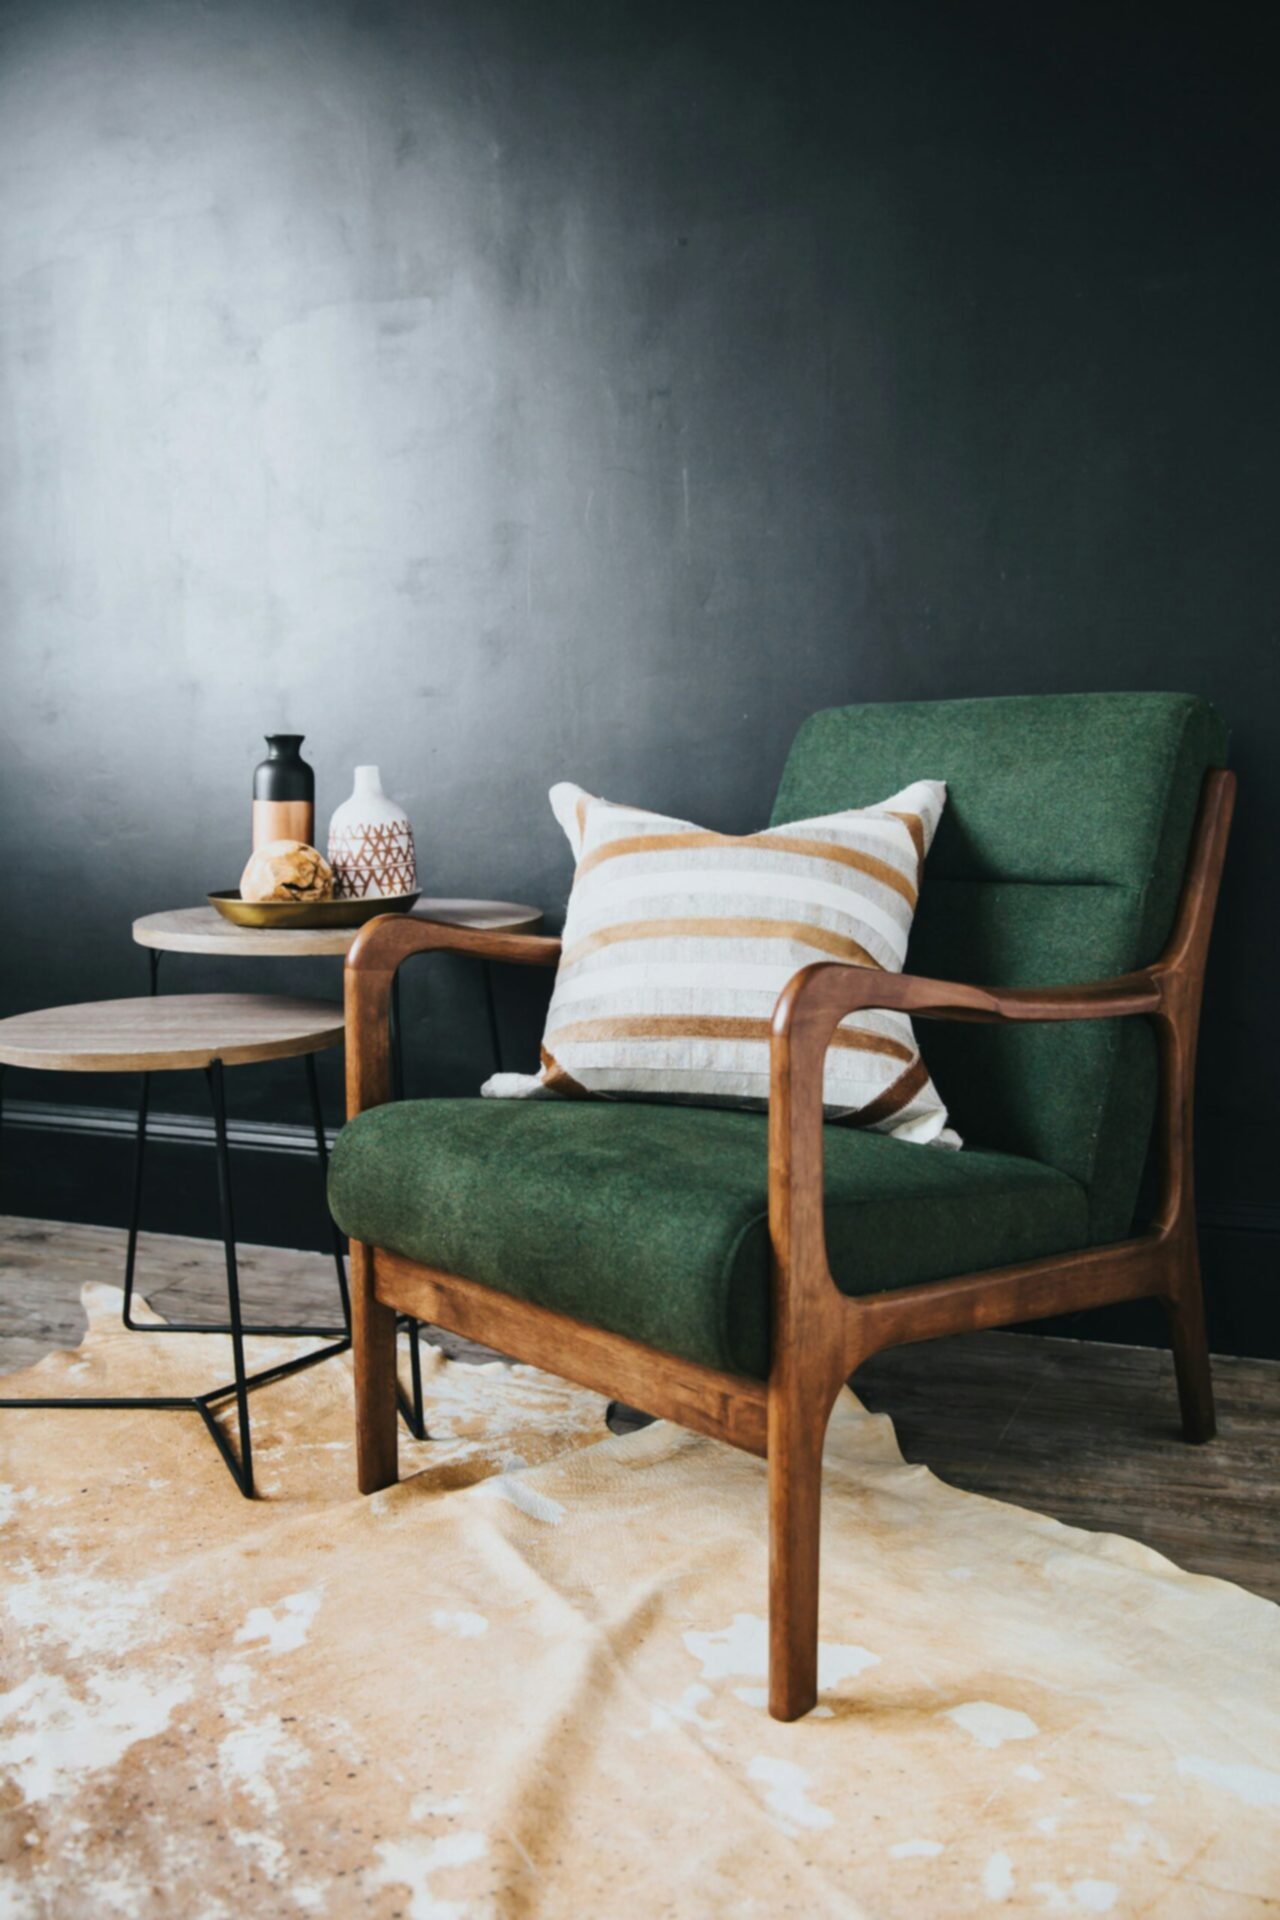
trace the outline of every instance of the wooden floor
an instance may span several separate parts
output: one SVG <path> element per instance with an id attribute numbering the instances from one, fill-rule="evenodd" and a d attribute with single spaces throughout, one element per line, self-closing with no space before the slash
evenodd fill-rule
<path id="1" fill-rule="evenodd" d="M 1084 1527 L 1131 1535 L 1194 1571 L 1218 1575 L 1280 1601 L 1280 1362 L 1228 1359 L 1214 1362 L 1220 1434 L 1208 1447 L 1190 1448 L 1179 1439 L 1171 1359 L 1151 1349 L 986 1333 L 878 1355 L 857 1377 L 857 1390 L 868 1407 L 892 1415 L 903 1452 L 954 1485 L 1021 1504 Z M 84 1327 L 78 1295 L 85 1280 L 121 1281 L 125 1235 L 116 1230 L 0 1217 L 0 1370 L 23 1368 L 52 1347 L 76 1344 Z M 137 1284 L 158 1310 L 170 1317 L 218 1317 L 226 1310 L 221 1247 L 211 1242 L 150 1235 L 143 1243 Z M 333 1264 L 318 1255 L 246 1247 L 240 1264 L 247 1316 L 265 1320 L 329 1318 L 338 1312 Z M 490 1356 L 465 1342 L 439 1335 L 439 1344 L 462 1359 Z"/>

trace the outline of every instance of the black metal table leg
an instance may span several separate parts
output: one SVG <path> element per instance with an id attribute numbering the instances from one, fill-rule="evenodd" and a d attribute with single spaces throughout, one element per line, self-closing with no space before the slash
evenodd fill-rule
<path id="1" fill-rule="evenodd" d="M 399 971 L 392 975 L 390 1015 L 391 1044 L 392 1090 L 393 1099 L 400 1100 L 404 1098 L 404 1056 Z"/>
<path id="2" fill-rule="evenodd" d="M 322 1200 L 328 1215 L 327 1190 L 328 1151 L 314 1054 L 306 1054 L 304 1058 L 310 1099 L 313 1128 L 322 1182 Z M 335 1267 L 344 1323 L 349 1334 L 351 1325 L 349 1292 L 345 1260 L 344 1238 L 337 1224 L 329 1213 Z"/>
<path id="3" fill-rule="evenodd" d="M 141 1208 L 144 1160 L 150 1096 L 150 1074 L 142 1073 L 135 1139 L 131 1200 L 123 1293 L 122 1324 L 129 1330 L 142 1330 L 132 1317 L 132 1308 Z M 157 996 L 161 950 L 148 948 L 149 974 L 149 997 Z"/>
<path id="4" fill-rule="evenodd" d="M 486 1009 L 491 1053 L 496 1071 L 503 1072 L 503 1059 L 500 1033 L 497 1016 L 493 971 L 491 963 L 485 959 L 482 964 Z"/>
<path id="5" fill-rule="evenodd" d="M 214 1121 L 220 1219 L 222 1227 L 240 1445 L 239 1461 L 237 1462 L 211 1413 L 205 1408 L 205 1418 L 244 1496 L 252 1499 L 254 1487 L 249 1412 L 230 1173 L 222 1063 L 216 1059 L 205 1069 Z"/>
<path id="6" fill-rule="evenodd" d="M 0 1397 L 0 1409 L 158 1411 L 185 1411 L 199 1414 L 242 1495 L 255 1496 L 248 1398 L 252 1391 L 320 1363 L 350 1348 L 347 1329 L 245 1326 L 242 1320 L 234 1230 L 222 1064 L 215 1060 L 207 1071 L 213 1112 L 221 1215 L 228 1291 L 228 1321 L 224 1323 L 180 1323 L 155 1326 L 140 1324 L 136 1332 L 223 1332 L 231 1334 L 234 1360 L 234 1380 L 200 1395 L 111 1396 L 46 1396 L 27 1398 Z M 306 1337 L 334 1332 L 343 1336 L 334 1343 L 251 1374 L 245 1370 L 244 1336 L 255 1333 Z M 236 1404 L 240 1443 L 238 1458 L 216 1417 L 216 1408 L 232 1398 Z M 0 1094 L 3 1089 L 3 1068 L 0 1064 Z"/>
<path id="7" fill-rule="evenodd" d="M 133 1189 L 125 1274 L 124 1324 L 129 1330 L 144 1334 L 211 1333 L 233 1334 L 230 1321 L 169 1321 L 157 1325 L 132 1318 L 132 1301 L 140 1220 L 143 1160 L 148 1114 L 150 1076 L 144 1075 L 139 1109 L 135 1153 Z M 250 1324 L 242 1327 L 245 1334 L 274 1337 L 331 1338 L 350 1335 L 350 1305 L 342 1236 L 331 1219 L 335 1263 L 342 1313 L 342 1325 Z M 314 1058 L 311 1054 L 304 1056 L 311 1098 L 312 1116 L 322 1177 L 327 1173 L 327 1152 Z M 159 962 L 159 952 L 152 952 L 152 961 Z M 152 977 L 154 987 L 156 968 L 153 964 Z"/>
<path id="8" fill-rule="evenodd" d="M 150 1095 L 150 1074 L 142 1073 L 136 1126 L 131 1201 L 125 1266 L 122 1321 L 127 1330 L 141 1330 L 132 1316 L 132 1308 L 142 1196 L 144 1159 Z"/>
<path id="9" fill-rule="evenodd" d="M 421 1441 L 429 1438 L 425 1420 L 420 1349 L 420 1323 L 411 1316 L 401 1315 L 396 1324 L 407 1332 L 410 1358 L 411 1393 L 407 1396 L 397 1376 L 397 1402 L 400 1415 L 411 1435 Z"/>

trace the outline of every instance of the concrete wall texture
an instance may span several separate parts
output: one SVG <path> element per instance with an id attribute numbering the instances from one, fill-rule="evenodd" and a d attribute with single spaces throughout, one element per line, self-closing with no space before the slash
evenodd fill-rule
<path id="1" fill-rule="evenodd" d="M 1212 697 L 1232 724 L 1243 796 L 1214 972 L 1203 1076 L 1203 1185 L 1220 1208 L 1266 1204 L 1280 1140 L 1274 953 L 1277 681 L 1274 548 L 1277 268 L 1268 230 L 1278 181 L 1260 48 L 1237 26 L 1156 8 L 948 6 L 941 0 L 789 9 L 549 0 L 0 1 L 0 788 L 5 856 L 2 1009 L 135 991 L 144 979 L 129 920 L 235 882 L 245 853 L 250 773 L 268 729 L 305 731 L 323 820 L 370 759 L 415 820 L 427 891 L 508 896 L 561 910 L 571 872 L 544 791 L 558 777 L 733 830 L 761 823 L 793 729 L 815 707 L 844 701 L 1103 687 L 1185 687 Z M 486 1065 L 483 1013 L 466 970 L 445 966 L 408 993 L 420 1090 L 472 1089 Z M 334 969 L 255 975 L 194 964 L 172 984 L 338 988 Z M 539 982 L 510 978 L 503 1016 L 522 1052 L 537 1038 Z M 251 1111 L 289 1113 L 296 1092 L 266 1075 L 242 1096 Z"/>

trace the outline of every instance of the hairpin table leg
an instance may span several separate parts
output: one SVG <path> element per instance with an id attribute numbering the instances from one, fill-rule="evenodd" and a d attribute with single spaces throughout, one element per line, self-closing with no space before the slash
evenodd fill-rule
<path id="1" fill-rule="evenodd" d="M 391 1044 L 392 1096 L 394 1100 L 404 1099 L 404 1054 L 399 972 L 392 976 L 390 1016 Z"/>
<path id="2" fill-rule="evenodd" d="M 328 1151 L 314 1054 L 306 1054 L 304 1058 L 308 1083 L 314 1135 L 321 1174 L 322 1192 L 327 1212 L 327 1181 Z M 330 1222 L 335 1266 L 344 1322 L 349 1333 L 351 1325 L 350 1304 L 343 1234 L 330 1214 Z"/>
<path id="3" fill-rule="evenodd" d="M 143 1072 L 136 1121 L 131 1198 L 124 1280 L 122 1322 L 127 1329 L 138 1330 L 132 1315 L 132 1309 L 143 1183 L 143 1170 L 148 1119 L 151 1075 Z"/>
<path id="4" fill-rule="evenodd" d="M 220 1216 L 222 1229 L 240 1444 L 239 1463 L 235 1461 L 210 1414 L 206 1413 L 206 1421 L 218 1442 L 245 1498 L 254 1497 L 251 1438 L 235 1236 L 226 1121 L 222 1062 L 215 1059 L 206 1070 L 214 1121 Z"/>
<path id="5" fill-rule="evenodd" d="M 150 1097 L 150 1074 L 142 1073 L 137 1115 L 122 1310 L 122 1324 L 129 1330 L 141 1330 L 132 1316 L 132 1309 L 143 1184 L 143 1172 Z M 159 967 L 162 955 L 159 949 L 148 949 L 149 975 L 149 997 L 155 997 L 158 992 Z"/>
<path id="6" fill-rule="evenodd" d="M 232 1335 L 234 1381 L 200 1395 L 0 1397 L 0 1408 L 7 1410 L 109 1410 L 182 1411 L 199 1413 L 240 1492 L 251 1499 L 255 1495 L 248 1399 L 250 1391 L 310 1367 L 349 1349 L 350 1339 L 345 1329 L 273 1328 L 245 1327 L 242 1320 L 234 1228 L 222 1064 L 216 1061 L 206 1070 L 213 1109 L 220 1206 L 228 1295 L 228 1320 L 225 1324 L 187 1323 L 137 1326 L 139 1332 L 223 1332 Z M 246 1370 L 244 1340 L 246 1332 L 299 1336 L 336 1331 L 343 1335 L 336 1342 L 250 1375 Z M 241 1450 L 236 1454 L 215 1415 L 220 1402 L 235 1398 Z M 3 1088 L 3 1067 L 0 1063 L 0 1093 Z"/>
<path id="7" fill-rule="evenodd" d="M 489 961 L 483 961 L 481 968 L 483 979 L 490 1048 L 495 1070 L 500 1073 L 503 1069 L 503 1059 L 500 1033 L 497 1016 L 493 968 Z"/>

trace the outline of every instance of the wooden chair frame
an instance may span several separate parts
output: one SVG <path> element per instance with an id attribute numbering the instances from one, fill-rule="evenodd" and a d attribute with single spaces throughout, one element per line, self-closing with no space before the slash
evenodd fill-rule
<path id="1" fill-rule="evenodd" d="M 720 1372 L 376 1247 L 352 1243 L 352 1301 L 359 1487 L 367 1495 L 397 1480 L 396 1315 L 405 1312 L 767 1459 L 770 1553 L 769 1712 L 780 1721 L 800 1718 L 816 1704 L 821 1463 L 826 1424 L 840 1388 L 863 1361 L 882 1348 L 1152 1295 L 1168 1311 L 1185 1438 L 1201 1443 L 1214 1435 L 1214 1412 L 1194 1216 L 1192 1123 L 1196 1046 L 1206 958 L 1235 795 L 1234 775 L 1216 770 L 1206 777 L 1175 925 L 1162 957 L 1147 968 L 1108 981 L 1041 989 L 990 989 L 829 962 L 799 970 L 779 998 L 773 1019 L 768 1138 L 768 1196 L 772 1259 L 772 1359 L 767 1383 Z M 1160 1060 L 1159 1196 L 1152 1225 L 1135 1238 L 1060 1256 L 865 1296 L 841 1294 L 830 1274 L 824 1232 L 822 1096 L 825 1054 L 841 1018 L 867 1008 L 896 1009 L 919 1017 L 988 1022 L 1054 1021 L 1146 1016 L 1156 1024 Z M 391 1098 L 389 1012 L 395 971 L 411 953 L 442 950 L 520 964 L 555 965 L 560 941 L 532 935 L 487 934 L 388 915 L 365 926 L 350 949 L 345 972 L 348 1110 L 352 1117 Z"/>

